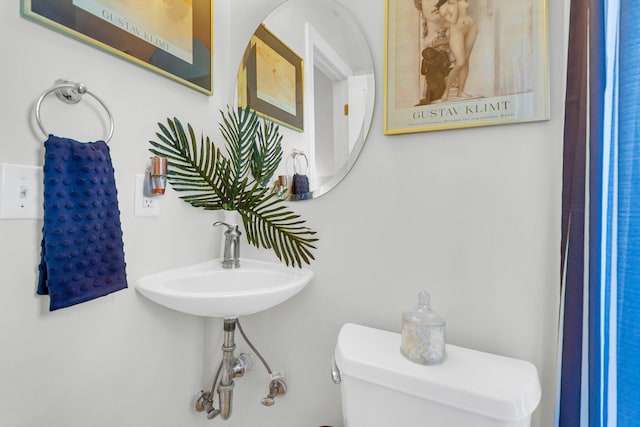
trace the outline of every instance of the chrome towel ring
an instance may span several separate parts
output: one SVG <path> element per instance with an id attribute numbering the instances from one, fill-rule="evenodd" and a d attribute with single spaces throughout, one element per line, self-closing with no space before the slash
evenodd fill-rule
<path id="1" fill-rule="evenodd" d="M 294 174 L 307 174 L 309 169 L 309 160 L 304 152 L 296 149 L 292 149 L 291 157 L 293 161 Z M 305 162 L 305 165 L 303 169 L 300 158 L 303 158 Z"/>
<path id="2" fill-rule="evenodd" d="M 110 122 L 109 133 L 104 141 L 107 143 L 111 140 L 114 130 L 114 122 L 112 114 L 106 104 L 97 96 L 88 90 L 84 84 L 61 79 L 57 79 L 53 87 L 50 88 L 43 93 L 38 100 L 35 106 L 35 112 L 36 120 L 45 137 L 49 135 L 42 122 L 40 109 L 43 101 L 48 95 L 55 92 L 56 96 L 62 101 L 68 104 L 75 104 L 79 102 L 85 94 L 89 95 L 95 99 L 106 111 Z"/>

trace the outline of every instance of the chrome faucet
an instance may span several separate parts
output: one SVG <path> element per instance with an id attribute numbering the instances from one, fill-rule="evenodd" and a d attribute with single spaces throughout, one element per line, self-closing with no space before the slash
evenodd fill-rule
<path id="1" fill-rule="evenodd" d="M 240 267 L 240 239 L 241 233 L 238 229 L 238 225 L 232 225 L 219 221 L 212 224 L 215 226 L 223 225 L 227 227 L 227 230 L 223 233 L 225 234 L 224 253 L 222 263 L 222 268 L 236 268 Z"/>

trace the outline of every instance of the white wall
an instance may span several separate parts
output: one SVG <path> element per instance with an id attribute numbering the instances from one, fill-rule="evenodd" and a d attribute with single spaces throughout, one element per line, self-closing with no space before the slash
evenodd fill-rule
<path id="1" fill-rule="evenodd" d="M 412 306 L 420 289 L 430 290 L 437 309 L 448 319 L 448 338 L 451 343 L 533 361 L 541 374 L 544 397 L 533 419 L 536 427 L 552 424 L 558 284 L 563 82 L 564 73 L 560 40 L 563 33 L 563 3 L 550 2 L 551 121 L 389 137 L 382 136 L 383 48 L 384 0 L 341 0 L 357 17 L 370 43 L 376 69 L 378 94 L 372 128 L 361 156 L 349 176 L 336 189 L 318 199 L 293 205 L 320 234 L 314 280 L 302 293 L 275 309 L 243 319 L 243 327 L 274 369 L 285 369 L 290 392 L 269 409 L 257 403 L 267 392 L 268 380 L 260 366 L 237 381 L 233 415 L 224 425 L 274 427 L 341 425 L 339 390 L 328 378 L 329 363 L 337 334 L 342 323 L 355 322 L 399 332 L 401 312 Z M 137 294 L 132 286 L 141 275 L 210 258 L 219 251 L 219 235 L 210 228 L 217 214 L 198 211 L 177 200 L 173 191 L 164 198 L 160 218 L 133 217 L 133 175 L 142 172 L 157 122 L 175 114 L 217 139 L 218 110 L 231 100 L 236 66 L 252 31 L 280 0 L 216 0 L 215 95 L 210 98 L 155 74 L 19 17 L 18 2 L 0 3 L 0 49 L 4 57 L 0 71 L 2 81 L 0 163 L 42 164 L 42 137 L 35 129 L 31 112 L 38 95 L 60 77 L 82 81 L 105 100 L 116 118 L 116 131 L 111 147 L 119 191 L 130 289 L 52 314 L 47 311 L 47 298 L 34 296 L 41 221 L 0 221 L 0 426 L 190 426 L 220 424 L 192 411 L 193 393 L 209 386 L 221 339 L 221 321 L 207 322 L 158 307 Z M 66 124 L 52 103 L 48 113 L 59 134 L 90 133 L 89 123 Z M 244 246 L 244 255 L 273 260 L 273 255 Z M 248 349 L 239 339 L 239 351 Z"/>

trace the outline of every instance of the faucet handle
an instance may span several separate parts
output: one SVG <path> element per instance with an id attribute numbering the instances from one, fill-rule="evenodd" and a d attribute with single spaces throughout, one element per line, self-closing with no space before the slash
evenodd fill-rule
<path id="1" fill-rule="evenodd" d="M 240 233 L 238 229 L 238 225 L 234 224 L 229 224 L 223 221 L 215 221 L 217 222 L 213 223 L 213 226 L 218 226 L 223 225 L 227 227 L 227 231 L 230 232 L 236 232 Z"/>
<path id="2" fill-rule="evenodd" d="M 224 233 L 227 238 L 230 238 L 238 240 L 242 234 L 239 230 L 239 226 L 236 224 L 229 224 L 225 222 L 221 221 L 218 221 L 214 223 L 213 222 L 213 226 L 218 226 L 223 225 L 227 228 L 225 232 Z"/>

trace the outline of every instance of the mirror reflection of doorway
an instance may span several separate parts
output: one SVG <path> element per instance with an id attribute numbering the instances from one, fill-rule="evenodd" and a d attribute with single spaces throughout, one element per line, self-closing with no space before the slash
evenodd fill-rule
<path id="1" fill-rule="evenodd" d="M 333 118 L 333 83 L 318 67 L 314 67 L 314 93 L 324 95 L 315 97 L 315 109 L 314 113 L 315 127 L 315 168 L 317 185 L 321 186 L 327 179 L 333 175 L 334 155 L 333 131 L 334 127 Z"/>
<path id="2" fill-rule="evenodd" d="M 312 178 L 317 186 L 321 186 L 330 181 L 345 164 L 348 160 L 352 144 L 344 142 L 349 140 L 349 123 L 348 110 L 350 87 L 350 78 L 353 73 L 343 60 L 331 46 L 307 23 L 307 34 L 311 44 L 313 71 L 313 92 L 314 130 L 313 140 L 310 145 L 315 150 L 311 155 L 313 159 Z"/>

